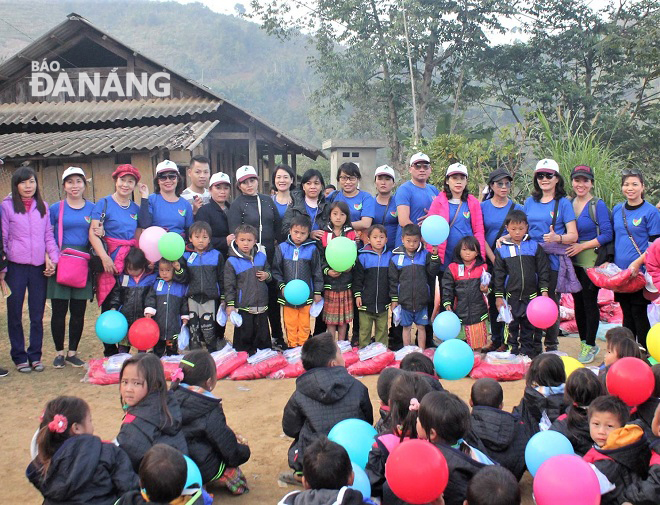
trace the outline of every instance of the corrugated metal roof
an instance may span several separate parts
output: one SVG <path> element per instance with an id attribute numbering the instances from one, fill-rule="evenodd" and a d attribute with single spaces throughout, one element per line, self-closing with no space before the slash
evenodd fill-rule
<path id="1" fill-rule="evenodd" d="M 85 155 L 162 148 L 173 150 L 193 149 L 220 121 L 210 121 L 163 125 L 76 131 L 71 132 L 33 133 L 13 133 L 0 135 L 0 157 L 12 158 L 38 155 L 45 156 L 60 156 Z"/>
<path id="2" fill-rule="evenodd" d="M 217 111 L 222 101 L 207 98 L 191 97 L 189 98 L 159 98 L 144 100 L 105 101 L 63 102 L 10 103 L 0 104 L 0 124 L 54 124 L 58 125 L 121 120 L 130 120 L 146 118 L 173 117 Z"/>

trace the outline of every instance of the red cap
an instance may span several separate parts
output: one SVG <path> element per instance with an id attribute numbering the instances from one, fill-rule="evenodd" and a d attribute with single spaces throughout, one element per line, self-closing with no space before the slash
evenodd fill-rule
<path id="1" fill-rule="evenodd" d="M 130 164 L 122 164 L 124 165 L 119 165 L 113 173 L 112 178 L 116 180 L 120 177 L 126 175 L 131 175 L 135 177 L 137 182 L 139 182 L 141 178 L 141 174 L 135 167 Z"/>

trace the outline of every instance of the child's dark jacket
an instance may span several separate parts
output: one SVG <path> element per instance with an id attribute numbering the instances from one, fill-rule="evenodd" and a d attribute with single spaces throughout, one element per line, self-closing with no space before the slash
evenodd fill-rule
<path id="1" fill-rule="evenodd" d="M 374 503 L 363 497 L 361 492 L 344 486 L 341 490 L 320 489 L 316 490 L 294 491 L 284 496 L 278 505 L 361 505 L 365 503 Z"/>
<path id="2" fill-rule="evenodd" d="M 284 409 L 282 423 L 284 434 L 295 439 L 289 450 L 288 465 L 296 470 L 302 470 L 302 460 L 305 448 L 321 435 L 327 435 L 335 424 L 345 419 L 356 418 L 373 424 L 373 412 L 368 390 L 362 383 L 350 375 L 343 366 L 313 368 L 296 379 L 296 389 L 288 401 Z"/>
<path id="3" fill-rule="evenodd" d="M 353 273 L 353 289 L 355 298 L 361 297 L 362 306 L 358 309 L 370 313 L 379 313 L 386 312 L 390 304 L 389 273 L 389 265 L 392 254 L 386 247 L 380 255 L 372 249 L 370 244 L 360 249 Z"/>
<path id="4" fill-rule="evenodd" d="M 66 440 L 53 456 L 46 475 L 42 476 L 40 463 L 36 460 L 30 463 L 26 472 L 27 478 L 42 493 L 45 505 L 70 504 L 112 505 L 123 493 L 140 488 L 138 479 L 126 454 L 114 444 L 102 442 L 98 437 L 91 435 L 75 435 Z"/>
<path id="5" fill-rule="evenodd" d="M 171 505 L 168 503 L 150 501 L 146 501 L 140 491 L 134 491 L 124 495 L 117 501 L 115 505 L 142 505 L 146 504 L 157 505 Z M 204 498 L 201 490 L 191 496 L 185 504 L 186 505 L 204 505 Z"/>
<path id="6" fill-rule="evenodd" d="M 413 257 L 409 256 L 403 246 L 398 247 L 393 250 L 388 270 L 389 277 L 390 295 L 391 300 L 398 303 L 405 310 L 415 312 L 427 307 L 432 298 L 428 279 L 437 275 L 442 265 L 437 255 L 433 255 L 420 244 Z"/>
<path id="7" fill-rule="evenodd" d="M 255 245 L 251 257 L 239 251 L 234 240 L 229 248 L 229 257 L 225 265 L 224 277 L 225 289 L 225 301 L 228 307 L 234 307 L 238 309 L 246 309 L 250 307 L 266 307 L 268 303 L 268 288 L 267 283 L 272 277 L 265 252 L 259 252 Z M 269 276 L 266 281 L 260 281 L 256 276 L 257 271 L 265 271 Z"/>
<path id="8" fill-rule="evenodd" d="M 328 272 L 331 268 L 326 259 L 325 251 L 331 240 L 339 237 L 335 237 L 331 224 L 328 224 L 323 231 L 323 235 L 318 244 L 320 251 L 322 263 L 322 269 L 324 276 L 324 289 L 334 291 L 345 291 L 352 288 L 353 272 L 353 268 L 341 273 L 338 277 L 335 278 L 328 275 Z M 348 238 L 355 242 L 357 239 L 357 235 L 351 226 L 347 225 L 342 230 L 341 236 Z"/>
<path id="9" fill-rule="evenodd" d="M 583 456 L 593 447 L 593 441 L 590 434 L 588 422 L 586 419 L 582 422 L 569 426 L 567 413 L 574 407 L 570 406 L 566 409 L 566 413 L 558 417 L 552 424 L 550 430 L 556 431 L 566 436 L 571 443 L 577 455 Z"/>
<path id="10" fill-rule="evenodd" d="M 486 263 L 477 264 L 476 263 L 470 268 L 463 264 L 451 263 L 445 271 L 442 278 L 442 303 L 445 308 L 450 307 L 464 325 L 472 325 L 488 319 L 488 308 L 485 295 L 480 291 L 482 273 L 488 270 Z"/>
<path id="11" fill-rule="evenodd" d="M 154 445 L 158 443 L 169 445 L 187 455 L 188 453 L 186 441 L 181 429 L 182 417 L 179 405 L 172 393 L 168 393 L 167 405 L 171 415 L 172 419 L 168 419 L 161 407 L 159 393 L 155 392 L 149 394 L 135 406 L 128 407 L 117 438 L 117 443 L 128 455 L 137 473 L 140 463 L 146 452 Z"/>
<path id="12" fill-rule="evenodd" d="M 311 294 L 304 305 L 309 305 L 313 303 L 313 296 L 322 294 L 324 280 L 322 270 L 321 257 L 315 240 L 309 239 L 297 247 L 291 240 L 290 235 L 285 242 L 279 244 L 276 248 L 272 268 L 273 278 L 281 291 L 290 280 L 299 279 L 307 283 Z M 294 307 L 281 297 L 277 301 L 283 305 Z"/>
<path id="13" fill-rule="evenodd" d="M 223 294 L 223 277 L 224 259 L 221 253 L 215 249 L 211 249 L 201 253 L 186 251 L 183 257 L 179 262 L 184 272 L 184 278 L 188 285 L 188 296 L 199 303 L 204 303 L 211 299 L 216 300 L 221 298 Z"/>
<path id="14" fill-rule="evenodd" d="M 660 501 L 660 440 L 655 440 L 651 445 L 651 455 L 647 478 L 636 482 L 626 487 L 623 492 L 623 497 L 622 501 L 627 501 L 636 505 L 657 505 Z"/>
<path id="15" fill-rule="evenodd" d="M 496 297 L 511 298 L 515 300 L 528 301 L 543 292 L 547 292 L 550 279 L 550 268 L 546 253 L 537 242 L 529 240 L 527 235 L 519 246 L 511 242 L 503 242 L 502 246 L 496 249 L 492 283 L 494 291 Z"/>
<path id="16" fill-rule="evenodd" d="M 136 282 L 135 278 L 127 274 L 122 274 L 118 276 L 116 284 L 109 295 L 110 303 L 110 308 L 120 311 L 126 318 L 129 326 L 137 319 L 144 317 L 144 310 L 148 294 L 154 283 L 157 277 L 155 273 L 145 273 Z"/>
<path id="17" fill-rule="evenodd" d="M 182 414 L 182 431 L 185 436 L 190 457 L 198 465 L 204 483 L 210 482 L 217 475 L 222 464 L 226 467 L 237 467 L 247 461 L 250 456 L 250 450 L 248 446 L 238 442 L 233 431 L 228 427 L 220 399 L 199 393 L 180 385 L 173 393 L 175 398 L 179 402 Z"/>
<path id="18" fill-rule="evenodd" d="M 181 317 L 189 315 L 187 292 L 187 286 L 175 281 L 167 282 L 159 278 L 154 283 L 147 296 L 145 304 L 145 312 L 153 313 L 153 319 L 158 323 L 160 331 L 160 336 L 162 340 L 170 340 L 179 333 L 182 322 Z"/>
<path id="19" fill-rule="evenodd" d="M 563 393 L 555 393 L 545 396 L 534 388 L 530 386 L 526 386 L 521 403 L 513 409 L 513 415 L 521 420 L 524 424 L 529 437 L 540 431 L 539 423 L 545 410 L 551 424 L 564 413 L 566 408 Z"/>
<path id="20" fill-rule="evenodd" d="M 637 407 L 634 413 L 631 414 L 632 423 L 640 426 L 643 429 L 648 441 L 653 442 L 658 438 L 653 433 L 651 427 L 655 412 L 660 403 L 660 399 L 653 396 Z"/>
<path id="21" fill-rule="evenodd" d="M 467 489 L 470 479 L 482 468 L 486 465 L 476 461 L 462 451 L 441 443 L 435 444 L 442 452 L 446 460 L 449 471 L 449 478 L 448 483 L 443 495 L 445 501 L 445 505 L 462 505 L 467 496 Z"/>

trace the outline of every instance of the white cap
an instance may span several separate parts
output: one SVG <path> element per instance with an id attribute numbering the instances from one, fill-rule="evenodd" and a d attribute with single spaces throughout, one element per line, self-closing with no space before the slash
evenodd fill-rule
<path id="1" fill-rule="evenodd" d="M 417 152 L 411 156 L 409 165 L 411 166 L 415 163 L 421 161 L 422 161 L 426 162 L 430 164 L 430 158 L 425 154 L 421 152 Z"/>
<path id="2" fill-rule="evenodd" d="M 467 168 L 466 166 L 460 163 L 454 163 L 448 167 L 446 173 L 446 177 L 448 177 L 455 174 L 462 174 L 468 177 L 468 173 Z"/>
<path id="3" fill-rule="evenodd" d="M 231 184 L 229 175 L 225 173 L 221 172 L 217 172 L 212 175 L 210 179 L 209 186 L 210 187 L 218 183 L 224 183 L 229 185 Z"/>
<path id="4" fill-rule="evenodd" d="M 378 167 L 377 167 L 375 171 L 374 178 L 378 177 L 380 175 L 385 175 L 390 177 L 395 180 L 395 173 L 393 168 L 387 165 L 383 165 Z"/>
<path id="5" fill-rule="evenodd" d="M 236 174 L 236 178 L 238 183 L 242 182 L 247 179 L 252 178 L 252 177 L 257 178 L 257 173 L 254 167 L 247 165 L 243 165 L 237 169 Z"/>
<path id="6" fill-rule="evenodd" d="M 156 170 L 156 174 L 162 173 L 164 172 L 173 171 L 178 173 L 179 171 L 177 164 L 172 161 L 168 160 L 165 160 L 157 164 Z"/>
<path id="7" fill-rule="evenodd" d="M 559 173 L 559 167 L 556 161 L 552 159 L 541 159 L 536 165 L 534 172 L 550 172 Z"/>
<path id="8" fill-rule="evenodd" d="M 72 167 L 69 167 L 63 172 L 62 177 L 62 182 L 64 182 L 66 178 L 72 175 L 77 175 L 81 176 L 86 181 L 86 177 L 84 172 L 82 168 L 76 167 L 70 166 Z"/>

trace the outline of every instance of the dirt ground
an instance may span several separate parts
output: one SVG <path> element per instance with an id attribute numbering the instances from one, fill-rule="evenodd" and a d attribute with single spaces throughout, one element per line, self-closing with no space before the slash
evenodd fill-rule
<path id="1" fill-rule="evenodd" d="M 43 361 L 47 369 L 42 373 L 19 374 L 11 364 L 7 339 L 0 348 L 0 366 L 10 369 L 10 375 L 0 379 L 0 393 L 4 398 L 1 411 L 3 428 L 0 432 L 0 473 L 3 477 L 3 502 L 9 503 L 41 504 L 41 496 L 25 478 L 25 469 L 30 461 L 29 444 L 38 424 L 38 418 L 48 400 L 58 395 L 75 395 L 84 398 L 91 406 L 96 435 L 105 440 L 112 440 L 118 432 L 122 416 L 117 385 L 101 386 L 81 383 L 86 370 L 67 367 L 59 370 L 51 367 L 55 354 L 50 332 L 50 308 L 46 307 Z M 251 458 L 242 468 L 248 480 L 250 492 L 240 497 L 232 497 L 224 492 L 216 493 L 214 503 L 257 504 L 276 504 L 283 495 L 297 488 L 277 483 L 277 474 L 287 470 L 287 450 L 292 440 L 283 434 L 281 426 L 282 411 L 295 386 L 295 379 L 265 380 L 237 382 L 226 380 L 220 381 L 213 392 L 222 399 L 229 426 L 247 438 L 252 452 Z M 87 324 L 79 350 L 80 357 L 85 360 L 102 357 L 102 347 L 94 334 L 93 324 L 99 312 L 93 304 L 88 310 Z M 518 403 L 524 388 L 523 380 L 503 384 L 506 410 L 510 411 Z M 444 387 L 468 401 L 472 379 L 463 379 L 458 381 L 442 381 Z M 376 392 L 377 375 L 359 379 L 369 388 L 375 419 L 377 419 L 379 402 Z M 560 338 L 560 349 L 576 357 L 579 341 L 575 338 Z M 524 496 L 523 503 L 531 505 L 531 477 L 526 473 L 521 484 Z M 0 328 L 6 333 L 6 306 L 0 301 Z M 25 330 L 30 324 L 24 320 Z"/>

